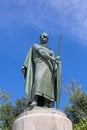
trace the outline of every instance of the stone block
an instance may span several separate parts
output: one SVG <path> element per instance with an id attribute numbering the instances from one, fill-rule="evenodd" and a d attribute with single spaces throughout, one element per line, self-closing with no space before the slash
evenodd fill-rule
<path id="1" fill-rule="evenodd" d="M 18 120 L 17 118 L 13 124 L 13 126 L 12 130 L 72 130 L 72 125 L 71 121 L 67 118 L 65 114 L 60 111 L 56 110 L 57 109 L 47 108 L 36 107 L 32 110 L 28 111 L 26 111 L 20 115 L 19 114 Z"/>

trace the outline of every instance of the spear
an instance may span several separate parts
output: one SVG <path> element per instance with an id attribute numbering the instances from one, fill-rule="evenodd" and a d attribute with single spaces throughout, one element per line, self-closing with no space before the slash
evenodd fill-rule
<path id="1" fill-rule="evenodd" d="M 58 46 L 58 56 L 60 56 L 60 49 L 62 41 L 62 34 L 60 34 Z"/>
<path id="2" fill-rule="evenodd" d="M 59 39 L 58 48 L 58 52 L 57 61 L 58 59 L 57 68 L 57 89 L 56 102 L 56 108 L 60 107 L 59 106 L 60 98 L 61 88 L 62 84 L 61 86 L 62 75 L 61 70 L 61 65 L 60 54 L 60 50 L 62 38 L 62 35 L 60 35 Z"/>

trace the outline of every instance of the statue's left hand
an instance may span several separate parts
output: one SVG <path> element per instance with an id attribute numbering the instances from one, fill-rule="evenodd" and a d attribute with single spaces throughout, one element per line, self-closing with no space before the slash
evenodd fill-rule
<path id="1" fill-rule="evenodd" d="M 60 56 L 57 56 L 55 60 L 55 61 L 58 65 L 60 58 Z"/>
<path id="2" fill-rule="evenodd" d="M 60 56 L 58 56 L 57 55 L 56 60 L 60 60 Z"/>

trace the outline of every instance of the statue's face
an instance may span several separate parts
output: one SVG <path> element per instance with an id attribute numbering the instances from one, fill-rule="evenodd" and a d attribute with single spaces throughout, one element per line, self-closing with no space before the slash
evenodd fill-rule
<path id="1" fill-rule="evenodd" d="M 43 32 L 40 36 L 41 45 L 42 44 L 46 44 L 48 40 L 48 34 L 44 33 Z"/>

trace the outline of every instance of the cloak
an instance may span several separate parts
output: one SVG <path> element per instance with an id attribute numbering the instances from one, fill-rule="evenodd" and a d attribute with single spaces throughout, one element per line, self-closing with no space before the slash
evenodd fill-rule
<path id="1" fill-rule="evenodd" d="M 25 91 L 28 97 L 30 103 L 32 100 L 32 91 L 33 81 L 34 71 L 32 70 L 34 70 L 33 66 L 34 66 L 32 58 L 32 48 L 31 48 L 28 53 L 24 63 L 23 65 L 26 67 L 26 70 L 24 74 L 26 79 L 25 86 Z"/>
<path id="2" fill-rule="evenodd" d="M 39 55 L 41 54 L 37 54 L 36 50 L 40 50 L 38 49 L 44 50 L 50 55 L 50 53 L 53 54 L 53 52 L 48 48 L 37 44 L 33 44 L 35 45 L 30 49 L 28 54 L 23 65 L 24 66 L 26 71 L 24 71 L 24 75 L 26 80 L 25 85 L 25 91 L 28 97 L 29 101 L 29 102 L 33 101 L 35 95 L 43 96 L 45 98 L 51 101 L 54 101 L 54 85 L 53 72 L 52 73 L 53 66 L 50 60 L 48 60 L 44 58 L 42 58 L 44 57 Z M 37 49 L 35 49 L 36 47 Z"/>

